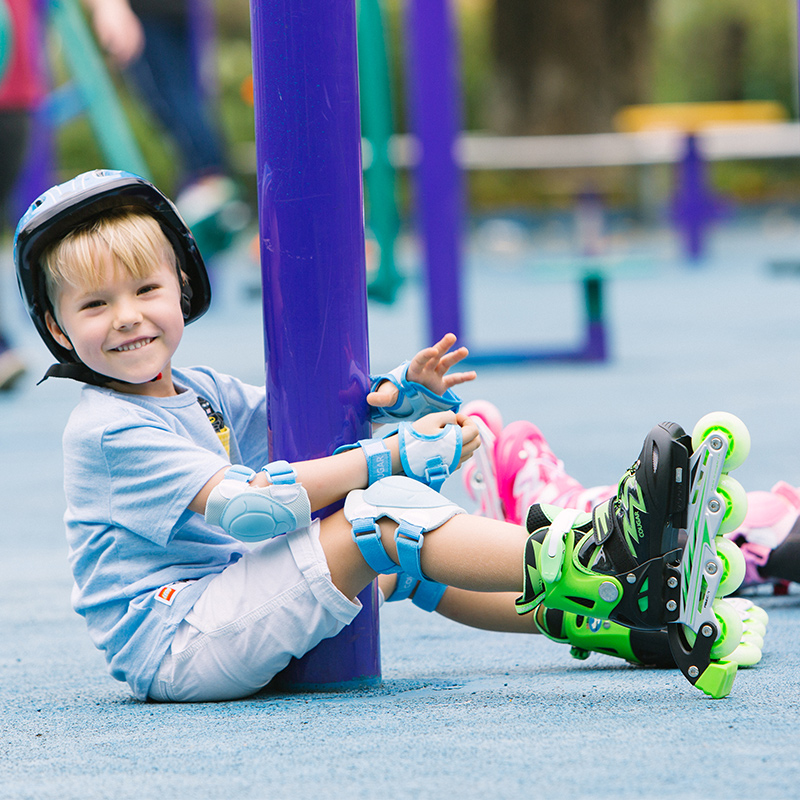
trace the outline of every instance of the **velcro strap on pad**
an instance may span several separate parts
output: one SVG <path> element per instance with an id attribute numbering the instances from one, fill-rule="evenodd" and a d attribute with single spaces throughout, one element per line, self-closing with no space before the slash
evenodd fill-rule
<path id="1" fill-rule="evenodd" d="M 391 574 L 400 572 L 401 568 L 388 555 L 382 543 L 380 529 L 375 519 L 368 517 L 352 520 L 353 537 L 368 565 L 374 571 L 380 574 Z"/>

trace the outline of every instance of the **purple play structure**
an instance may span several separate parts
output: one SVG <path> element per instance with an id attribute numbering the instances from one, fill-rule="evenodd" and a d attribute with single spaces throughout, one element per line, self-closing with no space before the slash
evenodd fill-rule
<path id="1" fill-rule="evenodd" d="M 606 359 L 607 352 L 603 308 L 603 276 L 600 271 L 587 270 L 582 279 L 585 324 L 582 339 L 577 345 L 554 349 L 536 349 L 524 346 L 512 349 L 488 350 L 472 343 L 462 325 L 462 239 L 466 206 L 463 176 L 458 162 L 457 150 L 462 121 L 457 30 L 452 0 L 408 0 L 406 34 L 409 45 L 407 55 L 407 88 L 411 126 L 419 149 L 416 173 L 416 218 L 424 248 L 429 338 L 434 342 L 450 331 L 470 347 L 469 364 L 511 364 L 548 361 L 597 361 Z"/>
<path id="2" fill-rule="evenodd" d="M 329 455 L 336 447 L 371 435 L 365 396 L 369 383 L 366 280 L 356 39 L 356 13 L 354 0 L 252 0 L 251 12 L 260 240 L 263 281 L 267 388 L 271 458 L 295 461 Z M 360 594 L 364 610 L 339 636 L 326 641 L 286 670 L 283 682 L 306 688 L 371 683 L 380 679 L 376 585 Z"/>
<path id="3" fill-rule="evenodd" d="M 369 381 L 366 284 L 355 7 L 353 0 L 251 0 L 251 17 L 258 186 L 271 458 L 293 461 L 323 456 L 370 433 L 365 397 Z M 455 154 L 461 119 L 455 22 L 449 0 L 409 0 L 407 21 L 410 116 L 421 153 L 416 173 L 418 221 L 424 242 L 431 342 L 450 331 L 461 336 L 461 242 L 464 208 L 463 178 Z M 282 677 L 288 685 L 316 688 L 377 682 L 380 674 L 376 586 L 361 594 L 364 610 L 350 627 L 291 665 Z M 591 320 L 585 345 L 578 351 L 477 354 L 477 360 L 518 361 L 547 358 L 603 358 L 601 279 L 595 277 L 585 285 Z"/>

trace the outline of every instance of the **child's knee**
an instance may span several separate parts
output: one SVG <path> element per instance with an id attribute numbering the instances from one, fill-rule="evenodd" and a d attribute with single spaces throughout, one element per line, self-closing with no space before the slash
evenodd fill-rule
<path id="1" fill-rule="evenodd" d="M 443 525 L 455 515 L 465 513 L 463 509 L 424 485 L 403 476 L 393 476 L 378 481 L 366 490 L 356 490 L 349 493 L 345 503 L 344 515 L 352 526 L 352 537 L 366 563 L 377 573 L 394 573 L 402 571 L 418 580 L 425 580 L 420 564 L 420 554 L 425 534 Z"/>

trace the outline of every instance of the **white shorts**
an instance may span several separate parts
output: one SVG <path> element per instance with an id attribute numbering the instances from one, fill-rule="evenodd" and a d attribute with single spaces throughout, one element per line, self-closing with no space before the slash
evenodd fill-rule
<path id="1" fill-rule="evenodd" d="M 302 656 L 324 639 L 335 635 L 354 619 L 361 608 L 360 602 L 352 602 L 333 585 L 319 538 L 319 524 L 315 521 L 311 526 L 265 542 L 214 578 L 178 627 L 175 637 L 157 672 L 148 695 L 158 701 L 193 702 L 236 699 L 251 695 L 261 689 L 295 657 Z"/>

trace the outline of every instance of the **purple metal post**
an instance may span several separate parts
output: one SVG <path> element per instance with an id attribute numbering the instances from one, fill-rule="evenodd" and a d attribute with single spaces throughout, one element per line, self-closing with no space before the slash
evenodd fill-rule
<path id="1" fill-rule="evenodd" d="M 707 234 L 711 223 L 720 217 L 722 212 L 722 203 L 713 193 L 708 186 L 707 167 L 695 133 L 686 134 L 683 156 L 676 169 L 676 185 L 672 203 L 673 217 L 683 237 L 686 255 L 694 262 L 705 256 Z"/>
<path id="2" fill-rule="evenodd" d="M 329 455 L 336 447 L 370 435 L 365 395 L 369 381 L 366 282 L 356 38 L 355 0 L 251 0 L 251 12 L 259 216 L 263 286 L 270 458 L 293 461 Z M 353 624 L 289 667 L 283 681 L 308 688 L 377 682 L 380 678 L 376 585 L 359 595 L 365 608 Z"/>
<path id="3" fill-rule="evenodd" d="M 420 150 L 416 173 L 417 221 L 424 241 L 428 312 L 431 341 L 436 341 L 449 331 L 461 337 L 461 281 L 460 272 L 462 227 L 464 207 L 462 177 L 455 150 L 461 128 L 460 83 L 458 78 L 459 62 L 455 24 L 449 0 L 409 0 L 405 32 L 409 43 L 407 71 L 411 126 Z"/>

